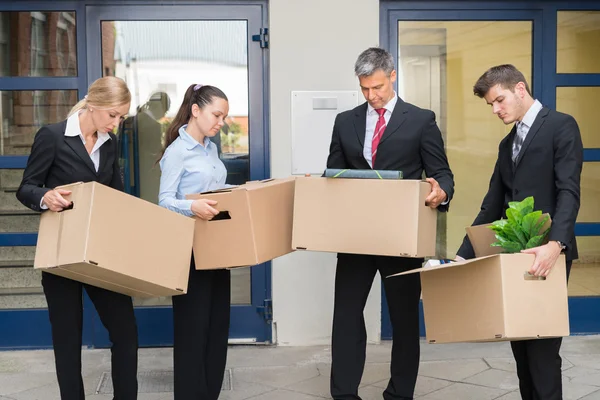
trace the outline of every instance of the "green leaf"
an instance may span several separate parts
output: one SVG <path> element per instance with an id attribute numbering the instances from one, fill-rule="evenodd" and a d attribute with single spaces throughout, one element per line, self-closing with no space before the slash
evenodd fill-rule
<path id="1" fill-rule="evenodd" d="M 535 211 L 523 217 L 522 224 L 523 232 L 526 234 L 527 238 L 532 238 L 530 237 L 536 236 L 537 232 L 534 232 L 533 227 L 534 229 L 535 224 L 540 220 L 542 213 L 541 211 Z"/>
<path id="2" fill-rule="evenodd" d="M 520 221 L 522 217 L 519 211 L 518 210 L 510 208 L 506 210 L 506 213 L 509 223 L 518 224 L 520 224 Z"/>
<path id="3" fill-rule="evenodd" d="M 531 238 L 528 242 L 526 246 L 527 249 L 540 246 L 542 243 L 544 239 L 545 235 L 539 235 Z"/>
<path id="4" fill-rule="evenodd" d="M 523 247 L 520 243 L 503 238 L 502 236 L 496 235 L 498 246 L 502 247 L 506 252 L 510 253 L 514 253 L 518 252 L 523 249 Z"/>
<path id="5" fill-rule="evenodd" d="M 524 216 L 529 214 L 533 212 L 534 208 L 534 197 L 530 196 L 526 198 L 520 203 L 520 208 L 519 210 L 522 216 Z"/>
<path id="6" fill-rule="evenodd" d="M 524 249 L 528 241 L 520 225 L 510 224 L 504 229 L 506 230 L 510 230 L 511 233 L 515 239 L 513 239 L 513 241 L 518 242 Z"/>
<path id="7" fill-rule="evenodd" d="M 509 209 L 512 209 L 518 212 L 523 216 L 524 216 L 532 212 L 534 208 L 534 197 L 530 196 L 519 202 L 509 202 Z"/>
<path id="8" fill-rule="evenodd" d="M 544 225 L 545 225 L 549 218 L 549 216 L 547 215 L 540 219 L 535 223 L 531 232 L 531 237 L 536 236 L 540 234 L 540 231 Z"/>

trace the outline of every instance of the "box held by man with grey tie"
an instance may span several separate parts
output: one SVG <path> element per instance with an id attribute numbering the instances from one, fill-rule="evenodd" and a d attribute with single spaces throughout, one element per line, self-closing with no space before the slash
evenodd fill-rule
<path id="1" fill-rule="evenodd" d="M 419 269 L 398 274 L 421 273 L 423 306 L 427 339 L 430 343 L 475 342 L 518 340 L 569 336 L 569 322 L 565 256 L 561 254 L 548 277 L 531 276 L 528 272 L 535 259 L 535 255 L 522 253 L 506 254 L 501 252 L 503 248 L 490 246 L 496 239 L 493 231 L 486 224 L 466 228 L 468 236 L 473 246 L 476 258 L 470 260 Z M 552 221 L 548 219 L 542 231 L 549 227 Z M 397 279 L 395 275 L 387 279 Z"/>

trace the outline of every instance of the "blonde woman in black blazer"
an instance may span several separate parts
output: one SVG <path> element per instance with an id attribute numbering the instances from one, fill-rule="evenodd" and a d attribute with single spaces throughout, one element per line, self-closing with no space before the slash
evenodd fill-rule
<path id="1" fill-rule="evenodd" d="M 65 197 L 71 193 L 55 187 L 80 181 L 85 182 L 95 181 L 119 190 L 124 190 L 118 163 L 116 136 L 111 131 L 118 126 L 123 117 L 129 110 L 131 95 L 124 81 L 114 77 L 105 77 L 95 81 L 89 88 L 88 95 L 73 108 L 67 120 L 41 128 L 36 135 L 17 197 L 24 205 L 36 211 L 60 211 L 71 204 Z M 47 302 L 52 331 L 53 343 L 58 381 L 62 400 L 85 400 L 85 394 L 81 372 L 82 323 L 83 315 L 82 292 L 85 288 L 109 334 L 112 345 L 112 374 L 115 400 L 132 400 L 137 398 L 137 329 L 131 297 L 120 294 L 55 275 L 42 272 L 42 284 Z"/>

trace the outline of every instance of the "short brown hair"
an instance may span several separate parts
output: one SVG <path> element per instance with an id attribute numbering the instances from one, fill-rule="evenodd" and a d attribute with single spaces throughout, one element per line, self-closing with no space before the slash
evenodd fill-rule
<path id="1" fill-rule="evenodd" d="M 500 84 L 502 88 L 511 90 L 513 93 L 515 87 L 519 82 L 523 82 L 528 93 L 532 95 L 528 84 L 524 76 L 517 68 L 510 64 L 501 65 L 495 66 L 489 69 L 478 79 L 473 88 L 474 94 L 482 99 L 486 95 L 491 88 L 499 84 Z"/>

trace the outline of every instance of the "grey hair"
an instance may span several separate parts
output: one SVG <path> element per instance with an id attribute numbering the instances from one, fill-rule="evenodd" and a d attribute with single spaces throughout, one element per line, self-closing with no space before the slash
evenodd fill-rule
<path id="1" fill-rule="evenodd" d="M 391 53 L 381 48 L 372 47 L 362 52 L 359 56 L 355 64 L 355 74 L 359 77 L 370 76 L 378 70 L 383 70 L 388 77 L 394 69 L 394 59 Z"/>

